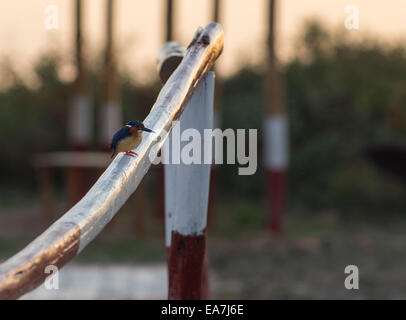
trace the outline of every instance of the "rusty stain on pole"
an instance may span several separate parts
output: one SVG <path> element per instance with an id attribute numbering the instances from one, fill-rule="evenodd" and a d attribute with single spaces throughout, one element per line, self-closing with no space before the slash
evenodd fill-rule
<path id="1" fill-rule="evenodd" d="M 168 300 L 197 300 L 202 299 L 202 282 L 205 253 L 206 239 L 205 234 L 201 235 L 186 236 L 174 231 L 172 233 L 171 246 L 169 260 L 169 285 Z"/>

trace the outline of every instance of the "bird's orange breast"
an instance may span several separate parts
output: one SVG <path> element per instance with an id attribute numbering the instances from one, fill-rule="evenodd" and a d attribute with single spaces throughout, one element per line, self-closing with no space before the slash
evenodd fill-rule
<path id="1" fill-rule="evenodd" d="M 131 150 L 135 148 L 139 145 L 142 140 L 142 133 L 134 135 L 133 135 L 121 140 L 118 144 L 117 146 L 117 150 L 120 152 L 125 152 Z"/>

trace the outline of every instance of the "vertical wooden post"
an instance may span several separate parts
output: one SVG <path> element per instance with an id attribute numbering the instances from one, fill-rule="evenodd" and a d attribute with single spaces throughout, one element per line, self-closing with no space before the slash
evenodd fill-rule
<path id="1" fill-rule="evenodd" d="M 160 79 L 164 85 L 171 75 L 182 61 L 186 48 L 175 42 L 166 42 L 160 49 L 158 53 L 158 65 L 157 67 Z M 165 240 L 167 257 L 168 275 L 169 273 L 169 261 L 171 236 L 170 222 L 173 214 L 167 209 L 175 207 L 172 201 L 176 200 L 173 198 L 169 198 L 167 194 L 165 197 L 164 191 L 165 187 L 163 182 L 173 181 L 175 171 L 171 170 L 168 170 L 159 163 L 157 171 L 162 167 L 162 180 L 157 179 L 158 186 L 161 181 L 163 188 L 159 187 L 161 194 L 158 195 L 158 199 L 162 199 L 162 209 L 164 210 L 165 218 L 165 231 L 166 241 Z M 162 158 L 166 159 L 169 155 L 164 152 L 166 148 L 162 148 Z M 170 140 L 170 135 L 165 143 L 165 145 L 168 145 Z"/>
<path id="2" fill-rule="evenodd" d="M 170 76 L 181 62 L 185 53 L 185 48 L 175 42 L 167 42 L 160 50 L 158 57 L 158 69 L 160 77 L 164 84 Z M 173 249 L 171 246 L 171 223 L 173 216 L 173 210 L 170 208 L 175 208 L 175 203 L 176 199 L 171 196 L 170 182 L 176 179 L 175 171 L 171 168 L 167 166 L 164 166 L 164 179 L 166 188 L 165 197 L 165 223 L 167 256 L 168 268 L 168 272 L 170 275 L 170 267 L 171 263 L 170 256 Z M 202 278 L 200 299 L 207 299 L 209 291 L 208 266 L 208 257 L 206 252 L 204 259 L 202 269 Z M 169 147 L 162 149 L 164 159 L 171 159 L 170 154 L 166 154 L 164 150 L 169 150 L 171 140 L 171 134 L 166 143 Z M 179 129 L 178 125 L 175 130 L 175 132 Z M 210 179 L 210 188 L 212 184 Z M 209 191 L 209 200 L 210 198 L 210 190 Z"/>
<path id="3" fill-rule="evenodd" d="M 265 135 L 265 162 L 267 170 L 268 189 L 267 194 L 269 227 L 271 231 L 276 234 L 280 233 L 282 229 L 281 220 L 285 208 L 286 178 L 286 170 L 288 162 L 287 118 L 285 114 L 285 110 L 283 88 L 281 81 L 281 75 L 278 69 L 274 47 L 275 43 L 275 0 L 269 0 L 269 20 L 267 72 L 265 78 L 265 95 L 267 99 L 267 116 L 264 123 Z"/>
<path id="4" fill-rule="evenodd" d="M 169 288 L 168 299 L 207 299 L 207 292 L 205 288 L 208 274 L 204 270 L 206 255 L 206 231 L 210 176 L 210 164 L 203 164 L 203 154 L 202 157 L 202 164 L 184 164 L 181 159 L 180 164 L 165 164 L 166 226 L 166 244 L 169 249 Z M 170 154 L 163 156 L 171 161 L 174 152 L 179 153 L 190 141 L 180 141 L 180 137 L 185 129 L 192 128 L 198 130 L 202 139 L 197 146 L 203 150 L 203 129 L 212 129 L 213 121 L 214 72 L 209 72 L 199 84 L 184 112 L 168 138 Z M 175 144 L 181 148 L 174 148 Z"/>
<path id="5" fill-rule="evenodd" d="M 114 20 L 115 0 L 107 0 L 106 5 L 106 17 L 107 21 L 106 26 L 106 42 L 104 68 L 103 103 L 100 115 L 100 140 L 102 148 L 107 151 L 110 151 L 110 143 L 113 135 L 122 125 L 122 111 L 119 102 L 119 96 L 117 86 L 117 78 L 114 51 Z"/>
<path id="6" fill-rule="evenodd" d="M 106 40 L 104 56 L 102 92 L 102 103 L 99 115 L 99 122 L 100 126 L 99 131 L 99 141 L 101 150 L 108 152 L 111 151 L 110 146 L 111 140 L 115 132 L 123 125 L 122 120 L 122 110 L 119 101 L 118 84 L 118 80 L 116 72 L 116 66 L 114 49 L 114 26 L 115 0 L 106 0 Z M 111 222 L 107 228 L 110 228 L 114 225 Z M 102 174 L 103 170 L 99 170 L 98 175 Z"/>
<path id="7" fill-rule="evenodd" d="M 165 35 L 166 34 L 165 38 L 166 42 L 171 41 L 174 39 L 173 21 L 174 9 L 174 0 L 166 0 L 166 31 Z"/>
<path id="8" fill-rule="evenodd" d="M 82 14 L 83 9 L 81 0 L 76 0 L 75 5 L 75 52 L 77 73 L 77 77 L 74 86 L 74 94 L 68 115 L 68 137 L 72 150 L 81 151 L 88 150 L 90 145 L 93 127 L 93 115 L 91 102 L 87 91 L 85 71 L 83 57 L 82 34 Z M 87 170 L 83 168 L 74 167 L 67 170 L 68 180 L 68 201 L 71 206 L 82 198 L 87 190 Z"/>
<path id="9" fill-rule="evenodd" d="M 36 167 L 36 171 L 39 183 L 40 191 L 40 198 L 42 206 L 41 206 L 43 211 L 42 213 L 45 221 L 50 222 L 54 219 L 55 207 L 53 193 L 52 179 L 51 172 L 51 167 Z"/>
<path id="10" fill-rule="evenodd" d="M 82 0 L 76 0 L 75 15 L 75 52 L 77 75 L 74 85 L 74 97 L 69 112 L 68 134 L 71 145 L 74 150 L 86 150 L 89 148 L 91 137 L 93 124 L 92 119 L 92 110 L 89 96 L 87 91 L 85 69 L 83 58 L 82 29 Z"/>

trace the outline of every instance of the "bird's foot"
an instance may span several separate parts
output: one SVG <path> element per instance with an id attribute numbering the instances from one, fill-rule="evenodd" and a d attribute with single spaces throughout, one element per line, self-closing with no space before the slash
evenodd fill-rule
<path id="1" fill-rule="evenodd" d="M 125 154 L 135 158 L 137 155 L 138 157 L 138 154 L 130 150 L 130 151 L 125 152 Z"/>

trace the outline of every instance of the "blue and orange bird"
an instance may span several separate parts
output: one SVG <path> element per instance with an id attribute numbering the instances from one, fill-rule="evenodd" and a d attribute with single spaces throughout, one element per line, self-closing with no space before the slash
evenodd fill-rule
<path id="1" fill-rule="evenodd" d="M 150 129 L 146 128 L 141 121 L 130 121 L 123 127 L 116 132 L 113 137 L 111 145 L 112 153 L 111 158 L 115 157 L 118 152 L 125 152 L 125 154 L 134 157 L 139 155 L 131 150 L 135 148 L 141 143 L 143 131 L 148 132 L 155 132 Z"/>

